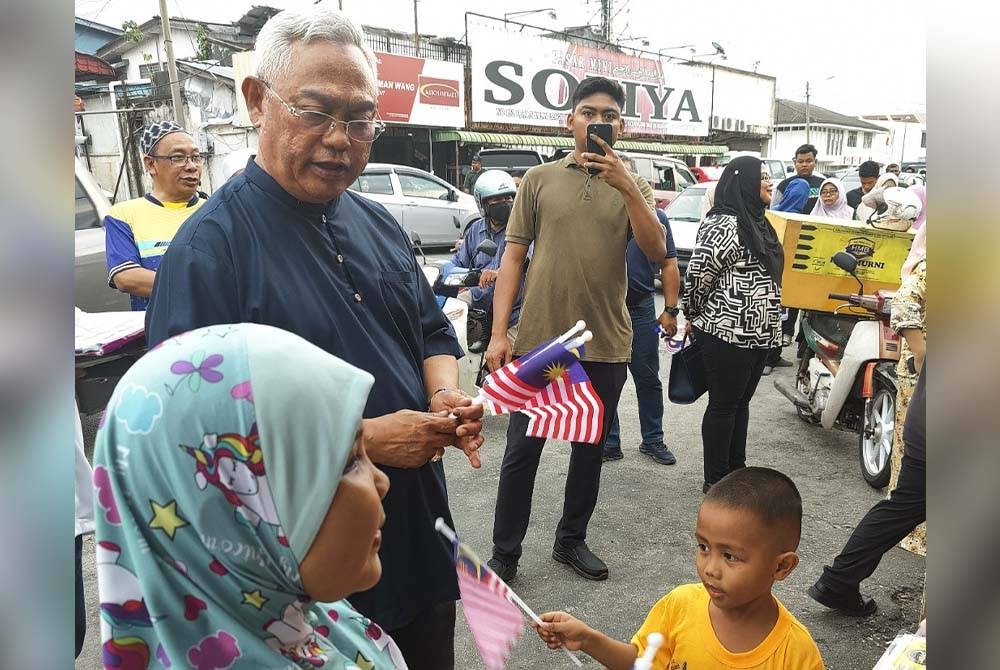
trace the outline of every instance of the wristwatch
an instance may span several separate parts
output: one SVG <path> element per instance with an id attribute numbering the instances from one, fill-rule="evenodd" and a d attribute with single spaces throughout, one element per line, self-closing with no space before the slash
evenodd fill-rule
<path id="1" fill-rule="evenodd" d="M 680 312 L 680 308 L 676 306 L 671 307 L 666 305 L 663 312 L 673 317 L 677 317 Z"/>

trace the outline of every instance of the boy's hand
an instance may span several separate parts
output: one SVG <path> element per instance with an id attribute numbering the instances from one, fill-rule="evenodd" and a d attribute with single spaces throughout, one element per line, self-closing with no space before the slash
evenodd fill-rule
<path id="1" fill-rule="evenodd" d="M 562 611 L 541 613 L 540 618 L 543 622 L 542 626 L 534 625 L 540 638 L 547 644 L 550 649 L 557 649 L 562 646 L 571 651 L 580 650 L 591 635 L 591 629 L 581 621 Z"/>

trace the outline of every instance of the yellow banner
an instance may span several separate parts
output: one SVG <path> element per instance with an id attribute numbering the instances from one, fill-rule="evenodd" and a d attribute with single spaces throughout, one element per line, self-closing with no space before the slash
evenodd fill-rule
<path id="1" fill-rule="evenodd" d="M 841 226 L 825 224 L 821 225 L 802 222 L 796 246 L 791 269 L 798 272 L 839 277 L 850 276 L 834 264 L 831 259 L 836 252 L 846 251 L 859 259 L 856 274 L 863 280 L 898 282 L 901 268 L 909 252 L 913 235 L 891 231 L 883 231 L 869 227 Z"/>

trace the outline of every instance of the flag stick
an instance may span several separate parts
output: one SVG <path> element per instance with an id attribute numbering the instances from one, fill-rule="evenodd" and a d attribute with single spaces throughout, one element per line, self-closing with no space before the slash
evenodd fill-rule
<path id="1" fill-rule="evenodd" d="M 644 654 L 637 661 L 634 665 L 634 670 L 651 670 L 653 661 L 658 650 L 662 644 L 664 639 L 662 634 L 658 632 L 653 632 L 646 637 L 647 645 Z"/>
<path id="2" fill-rule="evenodd" d="M 487 571 L 506 586 L 513 602 L 538 625 L 543 625 L 543 621 L 538 616 L 503 580 L 466 545 L 460 542 L 454 531 L 444 522 L 443 518 L 437 517 L 435 524 L 436 530 L 446 537 L 452 544 L 461 544 L 465 552 L 469 554 L 481 568 Z M 564 647 L 562 647 L 564 651 L 578 667 L 582 667 L 582 663 L 574 654 Z"/>
<path id="3" fill-rule="evenodd" d="M 587 326 L 583 320 L 578 320 L 574 326 L 558 338 L 556 341 L 562 343 L 569 339 L 573 335 L 577 332 L 584 329 Z"/>

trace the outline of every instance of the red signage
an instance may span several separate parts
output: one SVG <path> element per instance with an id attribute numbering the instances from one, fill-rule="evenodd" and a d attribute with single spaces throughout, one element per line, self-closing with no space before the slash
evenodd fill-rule
<path id="1" fill-rule="evenodd" d="M 419 75 L 418 79 L 420 99 L 420 103 L 442 105 L 459 107 L 459 81 L 432 78 Z"/>
<path id="2" fill-rule="evenodd" d="M 388 123 L 405 123 L 431 126 L 460 127 L 464 126 L 464 73 L 462 64 L 382 53 L 376 53 L 378 64 L 378 76 L 379 94 L 378 105 L 380 117 Z"/>

